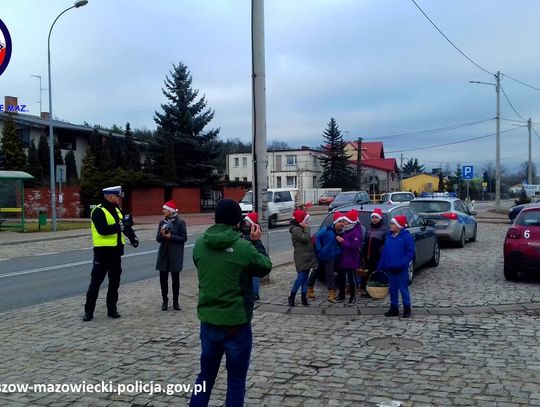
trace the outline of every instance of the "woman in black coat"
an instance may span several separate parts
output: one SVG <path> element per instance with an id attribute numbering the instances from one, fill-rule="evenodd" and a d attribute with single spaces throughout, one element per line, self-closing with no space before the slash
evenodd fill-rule
<path id="1" fill-rule="evenodd" d="M 173 297 L 173 308 L 177 311 L 181 309 L 179 305 L 179 275 L 183 268 L 184 246 L 187 239 L 187 230 L 185 222 L 178 215 L 178 209 L 173 201 L 168 201 L 163 206 L 163 212 L 164 218 L 160 221 L 157 233 L 156 239 L 160 244 L 157 257 L 156 268 L 160 274 L 160 279 L 161 291 L 163 300 L 162 307 L 164 311 L 168 309 L 168 274 L 171 273 Z"/>

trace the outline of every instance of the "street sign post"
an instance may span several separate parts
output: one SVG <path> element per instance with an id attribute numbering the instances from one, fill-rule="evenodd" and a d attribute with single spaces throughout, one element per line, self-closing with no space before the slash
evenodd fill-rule
<path id="1" fill-rule="evenodd" d="M 469 193 L 469 184 L 471 179 L 473 179 L 474 175 L 474 169 L 472 165 L 470 166 L 464 166 L 462 167 L 462 171 L 463 179 L 467 181 L 467 200 L 470 200 Z"/>

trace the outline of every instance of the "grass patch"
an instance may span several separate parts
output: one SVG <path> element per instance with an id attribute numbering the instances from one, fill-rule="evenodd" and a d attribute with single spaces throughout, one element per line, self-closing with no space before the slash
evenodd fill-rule
<path id="1" fill-rule="evenodd" d="M 90 231 L 90 221 L 60 221 L 62 222 L 57 222 L 56 226 L 57 226 L 56 230 L 61 231 L 79 229 L 85 229 Z M 39 226 L 37 222 L 25 222 L 25 228 L 27 233 L 43 233 L 51 231 L 51 224 L 49 220 L 46 225 Z M 0 228 L 0 232 L 5 231 L 21 232 L 20 227 L 20 223 L 12 223 L 4 222 Z"/>

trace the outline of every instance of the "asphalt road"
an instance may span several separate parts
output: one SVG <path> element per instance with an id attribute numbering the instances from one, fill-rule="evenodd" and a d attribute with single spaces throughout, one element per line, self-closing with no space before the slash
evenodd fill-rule
<path id="1" fill-rule="evenodd" d="M 73 296 L 81 296 L 81 308 L 84 302 L 84 296 L 88 287 L 92 265 L 93 252 L 90 248 L 81 250 L 71 250 L 55 253 L 16 258 L 2 261 L 0 271 L 0 312 Z M 158 246 L 155 241 L 142 241 L 136 250 L 127 244 L 122 263 L 122 284 L 133 282 L 149 278 L 156 278 L 156 287 L 159 287 L 155 264 Z M 272 256 L 292 249 L 288 226 L 281 226 L 270 231 L 268 242 L 264 242 Z M 189 236 L 185 246 L 184 265 L 184 274 L 195 272 L 192 260 L 192 249 L 196 240 L 202 234 L 194 234 Z M 314 218 L 312 230 L 317 230 L 317 226 Z M 106 287 L 106 280 L 102 287 Z"/>

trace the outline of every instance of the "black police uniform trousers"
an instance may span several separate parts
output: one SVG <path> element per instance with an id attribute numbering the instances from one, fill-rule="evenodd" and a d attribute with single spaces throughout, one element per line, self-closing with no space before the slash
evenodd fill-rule
<path id="1" fill-rule="evenodd" d="M 108 273 L 108 290 L 106 300 L 108 315 L 117 311 L 116 305 L 118 300 L 118 291 L 120 283 L 120 276 L 122 272 L 121 263 L 122 250 L 118 248 L 105 249 L 101 248 L 94 251 L 93 268 L 91 274 L 91 281 L 86 295 L 85 314 L 93 316 L 100 287 Z"/>

